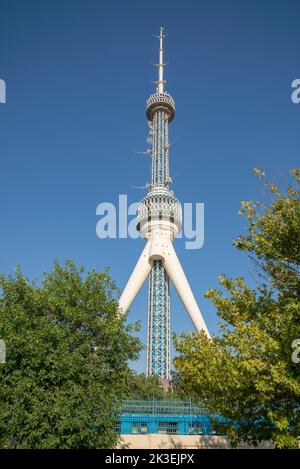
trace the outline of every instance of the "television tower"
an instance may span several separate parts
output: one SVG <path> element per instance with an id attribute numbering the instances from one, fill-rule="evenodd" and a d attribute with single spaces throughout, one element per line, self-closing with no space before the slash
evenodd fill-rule
<path id="1" fill-rule="evenodd" d="M 170 374 L 170 297 L 169 280 L 170 278 L 197 331 L 203 330 L 210 336 L 186 277 L 173 246 L 173 241 L 181 230 L 182 224 L 182 212 L 180 203 L 169 188 L 171 181 L 169 174 L 169 154 L 168 125 L 175 117 L 175 104 L 171 95 L 165 91 L 163 51 L 164 30 L 161 26 L 159 37 L 159 51 L 158 76 L 156 92 L 149 96 L 146 105 L 146 113 L 149 126 L 152 132 L 152 180 L 147 194 L 141 202 L 138 211 L 138 229 L 147 241 L 146 245 L 131 275 L 119 301 L 120 310 L 125 314 L 148 276 L 149 278 L 148 306 L 147 363 L 147 376 L 157 375 L 164 383 L 168 383 Z"/>

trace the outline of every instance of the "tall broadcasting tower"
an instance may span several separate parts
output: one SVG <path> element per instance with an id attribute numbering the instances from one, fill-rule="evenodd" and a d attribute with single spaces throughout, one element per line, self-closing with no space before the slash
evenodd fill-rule
<path id="1" fill-rule="evenodd" d="M 187 311 L 197 331 L 204 330 L 209 337 L 207 328 L 173 246 L 173 240 L 181 230 L 182 224 L 182 216 L 181 205 L 169 188 L 171 181 L 169 174 L 169 153 L 168 126 L 175 116 L 175 104 L 172 96 L 165 91 L 163 52 L 164 31 L 161 26 L 158 38 L 160 43 L 159 53 L 158 76 L 156 92 L 149 97 L 146 104 L 146 114 L 153 137 L 151 154 L 152 158 L 152 181 L 149 187 L 149 191 L 139 205 L 138 214 L 138 229 L 147 241 L 146 245 L 131 275 L 119 301 L 120 308 L 125 314 L 142 286 L 146 278 L 149 277 L 148 305 L 147 367 L 147 376 L 158 375 L 162 381 L 168 382 L 170 374 L 170 295 L 169 280 L 170 278 Z"/>

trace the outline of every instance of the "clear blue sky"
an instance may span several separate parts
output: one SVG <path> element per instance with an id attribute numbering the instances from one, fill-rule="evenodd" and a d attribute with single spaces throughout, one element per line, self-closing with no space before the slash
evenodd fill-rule
<path id="1" fill-rule="evenodd" d="M 0 77 L 7 83 L 7 103 L 0 106 L 0 192 L 1 214 L 0 247 L 0 271 L 10 274 L 18 263 L 30 278 L 38 277 L 51 268 L 54 257 L 61 261 L 70 258 L 88 268 L 110 266 L 112 277 L 122 289 L 144 244 L 143 240 L 101 240 L 96 237 L 96 206 L 103 201 L 117 202 L 119 194 L 127 194 L 130 202 L 138 201 L 145 191 L 132 189 L 131 185 L 143 185 L 150 177 L 149 159 L 134 155 L 133 151 L 146 149 L 147 127 L 144 108 L 146 98 L 154 89 L 155 70 L 151 64 L 157 62 L 157 41 L 153 38 L 162 24 L 166 30 L 167 89 L 176 99 L 177 115 L 170 127 L 171 150 L 170 155 L 171 175 L 177 174 L 173 186 L 175 193 L 182 202 L 205 202 L 205 246 L 199 251 L 184 250 L 184 241 L 176 240 L 175 246 L 210 330 L 216 333 L 218 320 L 213 306 L 202 297 L 206 290 L 217 285 L 218 274 L 245 275 L 250 281 L 254 269 L 246 255 L 238 252 L 232 246 L 233 239 L 245 229 L 246 221 L 237 215 L 240 199 L 261 198 L 258 182 L 250 170 L 255 165 L 269 173 L 276 182 L 287 178 L 288 170 L 299 163 L 300 105 L 291 104 L 291 80 L 300 78 L 299 29 L 300 2 L 296 1 L 170 1 L 118 1 L 74 0 L 70 1 L 0 0 Z M 172 290 L 171 305 L 172 331 L 191 330 L 192 326 L 176 294 Z M 131 308 L 129 320 L 143 319 L 141 338 L 145 339 L 147 310 L 146 285 Z M 144 354 L 134 367 L 144 370 Z"/>

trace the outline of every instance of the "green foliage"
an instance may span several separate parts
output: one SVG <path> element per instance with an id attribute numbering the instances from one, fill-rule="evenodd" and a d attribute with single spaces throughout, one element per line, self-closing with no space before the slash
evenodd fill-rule
<path id="1" fill-rule="evenodd" d="M 300 203 L 300 191 L 290 185 L 284 193 L 276 186 L 267 182 L 263 173 L 255 168 L 254 172 L 262 179 L 264 184 L 269 190 L 271 200 L 268 205 L 258 202 L 242 202 L 241 214 L 246 216 L 249 222 L 247 235 L 238 237 L 234 244 L 238 249 L 249 253 L 256 267 L 258 276 L 256 289 L 251 289 L 243 278 L 230 279 L 223 275 L 219 278 L 223 292 L 212 289 L 205 296 L 213 302 L 222 321 L 220 337 L 214 337 L 211 341 L 203 334 L 187 334 L 175 338 L 175 347 L 180 354 L 175 360 L 175 364 L 180 373 L 180 385 L 186 392 L 191 392 L 207 405 L 209 409 L 231 419 L 233 423 L 226 428 L 233 445 L 243 440 L 255 444 L 263 440 L 272 439 L 278 448 L 297 447 L 297 438 L 300 434 L 300 419 L 299 415 L 300 395 L 300 365 L 291 360 L 293 340 L 300 338 Z M 291 172 L 297 185 L 300 181 L 300 171 L 296 169 Z M 240 424 L 234 425 L 237 420 Z"/>
<path id="2" fill-rule="evenodd" d="M 171 371 L 171 382 L 169 388 L 164 388 L 163 384 L 158 376 L 153 376 L 147 377 L 142 373 L 140 374 L 136 373 L 132 370 L 128 370 L 126 378 L 126 387 L 122 386 L 122 391 L 120 394 L 120 399 L 160 399 L 164 400 L 177 399 L 182 399 L 186 400 L 190 398 L 186 393 L 182 393 L 182 389 L 178 385 L 174 377 L 175 373 Z"/>
<path id="3" fill-rule="evenodd" d="M 141 348 L 140 341 L 131 335 L 137 325 L 125 326 L 124 321 L 118 314 L 115 286 L 111 281 L 107 270 L 100 273 L 93 271 L 86 273 L 82 267 L 78 268 L 69 260 L 64 267 L 55 262 L 53 272 L 44 275 L 41 287 L 31 282 L 18 270 L 15 276 L 0 276 L 0 337 L 5 340 L 7 353 L 6 364 L 0 364 L 0 448 L 112 448 L 117 442 L 115 427 L 117 417 L 116 400 L 122 387 L 126 388 L 126 377 L 128 373 L 127 360 L 136 359 Z"/>
<path id="4" fill-rule="evenodd" d="M 138 374 L 131 370 L 129 370 L 126 381 L 126 387 L 120 396 L 123 399 L 153 399 L 151 398 L 160 399 L 165 399 L 166 395 L 158 377 L 155 376 L 147 377 L 143 374 Z"/>

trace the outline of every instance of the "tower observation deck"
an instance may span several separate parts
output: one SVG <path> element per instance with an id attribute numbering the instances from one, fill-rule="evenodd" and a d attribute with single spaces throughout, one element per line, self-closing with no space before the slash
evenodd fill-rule
<path id="1" fill-rule="evenodd" d="M 175 102 L 171 95 L 165 91 L 163 52 L 164 30 L 160 27 L 159 44 L 158 80 L 156 82 L 156 92 L 147 98 L 146 109 L 147 120 L 152 132 L 152 178 L 149 191 L 139 205 L 138 214 L 138 228 L 147 243 L 141 255 L 123 292 L 119 302 L 121 311 L 126 312 L 147 277 L 149 277 L 148 302 L 147 357 L 147 376 L 157 375 L 163 381 L 168 381 L 170 373 L 170 290 L 169 279 L 171 279 L 197 331 L 204 329 L 209 337 L 209 334 L 197 304 L 173 247 L 173 240 L 181 230 L 182 224 L 182 214 L 181 205 L 169 188 L 171 181 L 169 174 L 169 146 L 168 127 L 175 115 Z"/>

